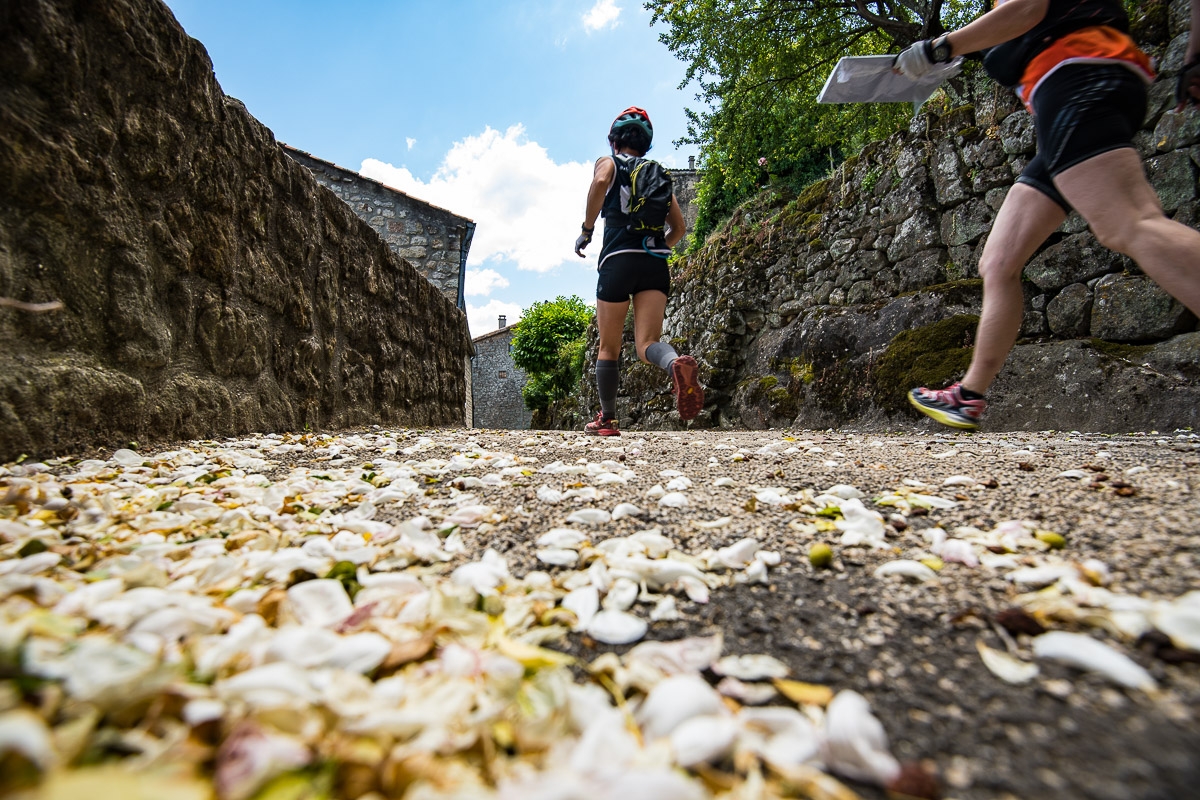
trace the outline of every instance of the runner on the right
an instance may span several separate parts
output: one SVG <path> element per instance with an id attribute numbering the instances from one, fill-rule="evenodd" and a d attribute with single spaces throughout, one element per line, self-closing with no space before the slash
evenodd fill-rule
<path id="1" fill-rule="evenodd" d="M 980 257 L 979 272 L 983 282 L 983 301 L 972 360 L 962 380 L 944 389 L 914 388 L 908 395 L 913 406 L 944 425 L 975 430 L 987 405 L 984 396 L 1017 340 L 1023 315 L 1022 272 L 1027 261 L 1074 208 L 1083 217 L 1100 243 L 1133 259 L 1143 271 L 1190 310 L 1200 316 L 1200 232 L 1166 217 L 1132 141 L 1147 112 L 1147 86 L 1156 78 L 1149 57 L 1134 44 L 1122 0 L 1000 0 L 992 10 L 957 31 L 910 46 L 897 57 L 896 70 L 915 78 L 957 55 L 984 50 L 984 66 L 991 77 L 1015 91 L 1035 119 L 1036 154 L 1006 196 Z M 1191 0 L 1191 35 L 1176 89 L 1179 110 L 1200 102 L 1200 0 Z"/>

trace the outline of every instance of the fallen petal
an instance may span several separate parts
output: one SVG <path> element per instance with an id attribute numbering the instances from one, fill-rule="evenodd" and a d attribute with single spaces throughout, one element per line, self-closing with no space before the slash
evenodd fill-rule
<path id="1" fill-rule="evenodd" d="M 1158 685 L 1147 671 L 1127 656 L 1110 646 L 1090 636 L 1062 631 L 1053 631 L 1032 639 L 1033 653 L 1039 658 L 1055 660 L 1086 671 L 1096 672 L 1125 687 L 1154 691 Z"/>

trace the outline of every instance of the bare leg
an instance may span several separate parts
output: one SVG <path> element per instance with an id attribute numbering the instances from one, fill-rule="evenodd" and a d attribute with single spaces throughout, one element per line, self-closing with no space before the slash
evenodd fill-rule
<path id="1" fill-rule="evenodd" d="M 645 290 L 633 295 L 635 343 L 639 359 L 646 363 L 653 363 L 646 359 L 646 348 L 651 344 L 659 341 L 662 334 L 662 327 L 668 296 L 659 290 Z"/>
<path id="2" fill-rule="evenodd" d="M 599 344 L 598 359 L 615 361 L 619 359 L 622 343 L 622 337 L 625 319 L 629 305 L 629 301 L 615 302 L 604 301 L 597 299 L 597 323 L 599 335 Z"/>
<path id="3" fill-rule="evenodd" d="M 1045 239 L 1061 225 L 1066 216 L 1064 210 L 1046 195 L 1026 184 L 1017 183 L 1012 186 L 997 216 L 981 257 L 979 269 L 983 282 L 983 302 L 972 361 L 961 384 L 969 390 L 984 394 L 1000 371 L 1019 334 L 1024 306 L 1021 277 L 1025 264 Z"/>
<path id="4" fill-rule="evenodd" d="M 1145 176 L 1141 160 L 1136 151 L 1129 147 L 1098 155 L 1059 174 L 1055 179 L 1055 186 L 1089 224 L 1101 244 L 1134 259 L 1147 275 L 1196 314 L 1200 316 L 1200 232 L 1165 217 L 1159 200 Z"/>

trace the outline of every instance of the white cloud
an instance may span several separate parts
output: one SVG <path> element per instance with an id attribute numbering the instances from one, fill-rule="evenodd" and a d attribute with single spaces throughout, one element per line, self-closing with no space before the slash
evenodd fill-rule
<path id="1" fill-rule="evenodd" d="M 596 31 L 616 26 L 622 9 L 616 5 L 615 0 L 598 0 L 595 4 L 583 17 L 583 21 L 586 31 Z"/>
<path id="2" fill-rule="evenodd" d="M 416 138 L 408 137 L 406 139 L 407 149 L 411 151 L 417 142 Z"/>
<path id="3" fill-rule="evenodd" d="M 506 316 L 506 325 L 512 325 L 520 319 L 522 312 L 520 305 L 513 303 L 508 303 L 497 300 L 491 300 L 485 305 L 478 307 L 468 303 L 466 308 L 471 338 L 476 338 L 484 334 L 499 329 L 498 318 L 501 314 Z"/>
<path id="4" fill-rule="evenodd" d="M 510 285 L 508 280 L 495 270 L 489 269 L 466 269 L 464 292 L 467 296 L 489 296 L 493 290 L 506 288 Z"/>
<path id="5" fill-rule="evenodd" d="M 564 264 L 593 266 L 600 236 L 592 245 L 586 263 L 573 254 L 573 245 L 583 218 L 586 196 L 594 165 L 580 162 L 555 163 L 541 145 L 527 140 L 523 125 L 511 126 L 503 134 L 488 127 L 484 132 L 455 143 L 429 182 L 418 179 L 406 167 L 397 167 L 372 158 L 362 161 L 361 174 L 476 221 L 477 227 L 469 257 L 473 269 L 487 261 L 514 261 L 519 269 L 544 273 Z"/>

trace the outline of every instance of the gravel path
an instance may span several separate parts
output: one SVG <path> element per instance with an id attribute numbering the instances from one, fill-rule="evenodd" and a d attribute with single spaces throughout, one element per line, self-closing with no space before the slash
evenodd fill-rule
<path id="1" fill-rule="evenodd" d="M 495 551 L 516 580 L 542 569 L 557 580 L 572 569 L 540 563 L 534 539 L 557 528 L 583 529 L 592 543 L 653 528 L 698 563 L 749 537 L 757 541 L 765 568 L 728 569 L 704 604 L 674 590 L 676 612 L 648 625 L 647 641 L 722 634 L 725 654 L 769 654 L 787 664 L 792 679 L 862 694 L 886 731 L 894 757 L 937 779 L 941 796 L 959 798 L 1175 798 L 1200 795 L 1200 654 L 1195 650 L 1200 605 L 1183 614 L 1185 633 L 1169 638 L 1144 621 L 1172 601 L 1200 588 L 1200 438 L 1193 434 L 1105 436 L 1061 433 L 948 434 L 773 431 L 626 432 L 622 437 L 598 439 L 567 431 L 371 431 L 171 446 L 170 451 L 241 453 L 255 463 L 210 474 L 231 483 L 248 471 L 276 483 L 303 470 L 335 483 L 344 475 L 370 480 L 388 464 L 421 462 L 434 467 L 421 490 L 394 504 L 378 503 L 373 522 L 401 525 L 419 513 L 446 531 L 444 518 L 463 513 L 447 562 L 428 573 L 444 576 Z M 1034 656 L 1030 626 L 1085 634 L 1115 648 L 1146 670 L 1155 688 L 1125 688 L 1104 675 Z M 32 479 L 65 481 L 80 463 L 67 459 L 44 465 L 9 465 L 0 472 L 0 490 L 9 486 L 3 520 L 19 520 L 13 487 Z M 1038 666 L 1038 676 L 1019 684 L 1006 682 L 983 665 L 979 644 Z M 628 653 L 585 632 L 545 643 L 589 664 L 606 652 Z M 619 520 L 569 524 L 566 517 L 582 507 L 612 511 L 625 502 L 638 508 Z M 710 790 L 738 765 L 717 761 L 703 773 Z M 465 458 L 485 460 L 504 453 L 508 471 L 473 470 Z M 913 577 L 875 575 L 876 568 L 899 560 L 909 564 Z M 809 557 L 817 543 L 830 546 L 829 564 L 814 566 Z M 863 782 L 846 782 L 864 798 L 885 797 L 884 792 Z M 644 595 L 630 611 L 648 619 L 655 600 Z M 16 558 L 13 529 L 5 529 L 5 558 Z M 850 524 L 856 503 L 865 509 L 861 531 Z M 938 531 L 969 548 L 944 550 Z M 864 530 L 864 544 L 846 544 Z"/>

